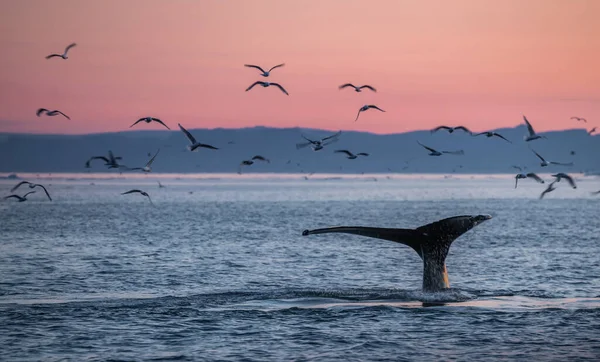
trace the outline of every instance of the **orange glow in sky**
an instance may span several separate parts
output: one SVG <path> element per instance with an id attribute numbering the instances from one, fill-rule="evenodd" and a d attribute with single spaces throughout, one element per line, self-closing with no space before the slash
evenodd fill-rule
<path id="1" fill-rule="evenodd" d="M 306 127 L 392 133 L 431 128 L 441 124 L 464 125 L 476 131 L 519 125 L 524 113 L 539 131 L 584 127 L 570 116 L 587 117 L 589 127 L 600 124 L 600 2 L 595 0 L 377 0 L 252 0 L 206 1 L 178 0 L 18 1 L 0 0 L 0 132 L 85 133 L 127 130 L 134 121 L 143 116 L 159 117 L 174 130 L 179 122 L 187 128 L 233 128 L 259 125 L 277 127 Z M 242 66 L 247 63 L 269 67 L 284 62 L 286 66 L 275 70 L 268 79 L 282 84 L 290 93 L 289 97 L 272 87 L 243 91 L 256 80 L 263 80 L 258 71 Z M 71 121 L 58 117 L 36 117 L 35 112 L 39 107 L 58 109 L 72 117 Z M 339 85 L 348 82 L 373 85 L 379 92 L 338 90 Z M 71 42 L 79 44 L 69 52 L 69 59 L 44 59 L 49 53 L 60 52 Z M 368 110 L 354 123 L 355 114 L 363 104 L 376 104 L 387 112 Z M 160 129 L 160 125 L 140 123 L 135 129 Z"/>

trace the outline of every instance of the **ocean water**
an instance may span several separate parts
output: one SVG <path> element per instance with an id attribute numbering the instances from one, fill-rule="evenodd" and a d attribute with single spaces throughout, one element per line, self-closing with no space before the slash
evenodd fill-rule
<path id="1" fill-rule="evenodd" d="M 600 360 L 600 197 L 589 194 L 600 189 L 600 178 L 578 177 L 578 189 L 571 189 L 564 181 L 541 201 L 537 198 L 545 186 L 525 179 L 515 191 L 511 176 L 394 176 L 370 175 L 333 178 L 220 175 L 210 177 L 155 175 L 125 178 L 96 175 L 54 175 L 39 179 L 25 175 L 47 186 L 54 200 L 50 203 L 40 191 L 21 203 L 10 200 L 0 202 L 0 359 L 8 361 L 70 360 L 343 361 L 527 360 L 531 361 Z M 381 240 L 341 234 L 301 236 L 304 229 L 343 225 L 413 228 L 447 217 L 468 214 L 490 214 L 494 217 L 454 241 L 447 260 L 452 289 L 443 293 L 421 293 L 422 264 L 417 254 L 405 246 Z M 142 195 L 119 195 L 135 187 L 149 192 L 153 205 Z M 3 197 L 17 181 L 0 180 L 0 193 Z M 158 188 L 157 180 L 167 187 Z"/>

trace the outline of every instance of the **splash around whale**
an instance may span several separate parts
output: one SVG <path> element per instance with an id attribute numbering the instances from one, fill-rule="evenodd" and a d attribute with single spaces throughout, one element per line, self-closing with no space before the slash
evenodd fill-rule
<path id="1" fill-rule="evenodd" d="M 354 226 L 342 226 L 309 230 L 304 230 L 301 235 L 306 236 L 314 234 L 337 233 L 346 233 L 387 240 L 406 245 L 416 251 L 423 261 L 423 281 L 422 290 L 428 292 L 436 292 L 450 288 L 448 275 L 445 260 L 452 242 L 463 234 L 479 224 L 492 218 L 492 215 L 462 215 L 444 219 L 412 229 L 386 228 Z"/>

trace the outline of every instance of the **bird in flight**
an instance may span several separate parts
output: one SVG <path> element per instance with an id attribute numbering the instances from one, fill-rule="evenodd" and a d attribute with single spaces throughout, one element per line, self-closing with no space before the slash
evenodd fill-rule
<path id="1" fill-rule="evenodd" d="M 333 143 L 337 141 L 339 136 L 341 133 L 341 131 L 338 131 L 338 132 L 332 135 L 326 137 L 319 140 L 312 140 L 308 138 L 303 135 L 301 135 L 304 139 L 308 141 L 309 142 L 300 143 L 296 144 L 296 148 L 298 149 L 303 148 L 310 145 L 312 146 L 313 151 L 318 151 L 322 149 L 327 145 Z"/>
<path id="2" fill-rule="evenodd" d="M 70 120 L 70 117 L 58 110 L 53 110 L 51 111 L 47 109 L 43 108 L 39 108 L 36 113 L 36 114 L 39 118 L 41 114 L 44 113 L 48 116 L 56 116 L 60 114 L 69 120 Z"/>
<path id="3" fill-rule="evenodd" d="M 589 132 L 588 130 L 588 134 L 591 135 L 595 132 L 596 132 L 597 127 L 593 127 Z"/>
<path id="4" fill-rule="evenodd" d="M 34 189 L 35 187 L 39 187 L 43 189 L 49 200 L 52 201 L 52 199 L 49 194 L 47 190 L 43 185 L 29 182 L 27 181 L 22 181 L 20 182 L 10 190 L 10 192 L 14 192 L 17 189 L 22 185 L 26 184 L 28 185 L 30 189 Z"/>
<path id="5" fill-rule="evenodd" d="M 105 161 L 105 166 L 114 166 L 109 168 L 118 168 L 119 166 L 117 162 L 117 161 L 122 159 L 123 158 L 119 156 L 117 157 L 113 156 L 111 151 L 109 151 L 109 157 L 101 156 L 94 156 L 87 160 L 85 164 L 86 169 L 91 167 L 91 161 L 98 159 L 101 160 Z"/>
<path id="6" fill-rule="evenodd" d="M 37 191 L 31 191 L 25 194 L 26 195 L 20 196 L 15 194 L 4 197 L 4 199 L 15 198 L 20 202 L 28 201 L 27 200 L 27 196 L 36 192 Z"/>
<path id="7" fill-rule="evenodd" d="M 347 150 L 337 150 L 333 152 L 336 153 L 342 153 L 346 154 L 348 159 L 355 159 L 359 156 L 369 156 L 369 154 L 367 153 L 362 152 L 360 153 L 354 154 L 351 152 Z"/>
<path id="8" fill-rule="evenodd" d="M 526 174 L 520 173 L 515 176 L 515 189 L 517 188 L 517 184 L 519 179 L 533 178 L 535 180 L 539 183 L 545 183 L 539 176 L 534 173 L 528 173 Z"/>
<path id="9" fill-rule="evenodd" d="M 572 162 L 568 163 L 562 163 L 550 161 L 551 162 L 546 161 L 542 156 L 532 149 L 531 150 L 542 162 L 540 163 L 541 167 L 545 167 L 551 164 L 555 165 L 566 166 L 573 166 L 573 164 Z"/>
<path id="10" fill-rule="evenodd" d="M 484 135 L 489 138 L 495 136 L 500 138 L 510 143 L 513 143 L 498 133 L 494 132 L 486 131 L 488 132 L 482 132 L 474 135 L 472 136 L 477 136 Z"/>
<path id="11" fill-rule="evenodd" d="M 463 155 L 464 153 L 464 151 L 463 150 L 453 151 L 441 151 L 441 152 L 427 146 L 426 146 L 418 141 L 417 142 L 417 143 L 429 151 L 430 151 L 429 155 L 432 156 L 440 156 L 443 154 L 448 154 Z"/>
<path id="12" fill-rule="evenodd" d="M 472 132 L 467 128 L 463 126 L 451 127 L 443 125 L 441 126 L 439 126 L 432 130 L 431 129 L 431 133 L 434 133 L 438 131 L 443 129 L 449 131 L 447 132 L 452 133 L 457 130 L 461 130 L 469 134 L 472 134 Z"/>
<path id="13" fill-rule="evenodd" d="M 524 137 L 524 139 L 526 142 L 542 138 L 546 138 L 545 136 L 541 136 L 536 133 L 533 128 L 531 124 L 523 114 L 523 118 L 526 124 L 528 131 L 528 135 Z"/>
<path id="14" fill-rule="evenodd" d="M 556 181 L 555 181 L 551 183 L 550 183 L 546 189 L 542 192 L 539 198 L 540 199 L 542 199 L 545 195 L 546 194 L 555 190 L 556 188 L 555 189 L 554 185 Z"/>
<path id="15" fill-rule="evenodd" d="M 137 193 L 142 194 L 140 195 L 146 196 L 152 205 L 154 205 L 148 193 L 145 192 L 141 190 L 137 189 L 134 189 L 130 190 L 121 194 L 122 195 Z"/>
<path id="16" fill-rule="evenodd" d="M 265 88 L 270 86 L 274 86 L 278 88 L 284 93 L 289 96 L 289 94 L 281 85 L 277 83 L 269 82 L 257 81 L 248 87 L 246 90 L 247 91 L 251 90 L 254 86 L 259 85 L 260 85 Z"/>
<path id="17" fill-rule="evenodd" d="M 157 118 L 151 117 L 144 117 L 139 119 L 130 126 L 130 128 L 143 121 L 144 122 L 148 123 L 148 124 L 154 121 L 162 125 L 168 129 L 170 130 L 170 128 L 161 120 Z"/>
<path id="18" fill-rule="evenodd" d="M 270 74 L 270 72 L 277 68 L 282 67 L 286 64 L 284 63 L 274 66 L 267 71 L 263 70 L 260 66 L 248 64 L 243 65 L 246 67 L 255 68 L 262 72 L 260 75 L 264 77 L 268 77 Z"/>
<path id="19" fill-rule="evenodd" d="M 345 83 L 347 84 L 340 85 L 338 88 L 341 90 L 347 87 L 351 87 L 354 88 L 355 92 L 361 92 L 363 88 L 364 88 L 374 91 L 372 92 L 377 92 L 377 90 L 373 87 L 369 85 L 356 86 L 350 83 Z"/>
<path id="20" fill-rule="evenodd" d="M 197 142 L 190 132 L 185 129 L 181 124 L 177 124 L 181 130 L 186 136 L 190 142 L 190 145 L 188 145 L 188 150 L 192 151 L 192 152 L 198 149 L 199 148 L 206 148 L 215 150 L 219 149 L 215 147 L 210 145 Z"/>
<path id="21" fill-rule="evenodd" d="M 363 105 L 359 110 L 356 117 L 355 122 L 357 121 L 361 113 L 367 110 L 373 108 L 371 109 L 376 109 L 382 112 L 386 112 L 378 107 L 379 106 L 373 105 Z"/>
<path id="22" fill-rule="evenodd" d="M 560 182 L 562 178 L 563 179 L 566 179 L 570 185 L 573 189 L 576 189 L 577 187 L 573 178 L 567 174 L 563 173 L 552 174 L 551 176 L 556 178 L 556 182 Z"/>
<path id="23" fill-rule="evenodd" d="M 151 166 L 156 157 L 160 151 L 160 149 L 158 149 L 155 155 L 148 161 L 144 167 L 128 168 L 128 170 L 140 170 L 144 172 L 148 173 L 152 171 Z"/>
<path id="24" fill-rule="evenodd" d="M 577 121 L 584 121 L 582 122 L 587 123 L 587 120 L 585 118 L 579 117 L 572 117 L 569 119 L 573 119 Z"/>
<path id="25" fill-rule="evenodd" d="M 64 53 L 62 54 L 56 54 L 56 53 L 46 56 L 46 59 L 49 59 L 55 57 L 59 57 L 65 60 L 69 58 L 68 57 L 67 54 L 69 50 L 77 45 L 76 43 L 72 43 L 66 47 Z"/>
<path id="26" fill-rule="evenodd" d="M 255 163 L 255 161 L 262 161 L 268 163 L 270 163 L 270 160 L 264 157 L 259 155 L 255 155 L 249 160 L 243 160 L 240 164 L 238 168 L 238 174 L 241 174 L 241 168 L 244 166 L 249 166 Z"/>

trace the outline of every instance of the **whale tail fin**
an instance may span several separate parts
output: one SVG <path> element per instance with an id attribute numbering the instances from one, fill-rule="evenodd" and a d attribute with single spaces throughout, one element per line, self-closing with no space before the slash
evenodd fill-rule
<path id="1" fill-rule="evenodd" d="M 334 233 L 347 233 L 397 242 L 411 247 L 420 256 L 424 263 L 423 282 L 423 291 L 434 291 L 449 288 L 449 283 L 445 260 L 452 242 L 463 234 L 484 221 L 491 219 L 491 215 L 478 215 L 474 216 L 466 215 L 452 217 L 441 220 L 413 229 L 406 229 L 344 226 L 302 231 L 304 236 L 315 234 Z"/>

